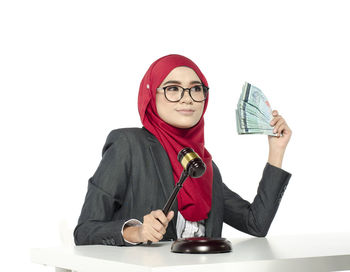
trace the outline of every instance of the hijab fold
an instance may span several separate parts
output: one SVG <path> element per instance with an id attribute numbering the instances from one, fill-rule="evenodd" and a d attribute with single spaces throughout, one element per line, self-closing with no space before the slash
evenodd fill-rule
<path id="1" fill-rule="evenodd" d="M 201 158 L 206 165 L 206 171 L 201 177 L 197 178 L 188 177 L 184 183 L 177 196 L 178 204 L 178 209 L 186 220 L 193 221 L 199 221 L 207 218 L 211 208 L 212 194 L 213 175 L 211 154 L 206 150 L 204 140 L 204 119 L 203 117 L 207 107 L 209 97 L 209 93 L 205 102 L 203 112 L 199 122 L 194 126 L 188 129 L 178 128 L 171 125 L 162 120 L 157 113 L 156 102 L 156 90 L 170 72 L 175 68 L 181 66 L 186 66 L 194 70 L 205 86 L 209 87 L 206 79 L 200 70 L 194 62 L 188 58 L 177 54 L 171 54 L 162 57 L 152 63 L 143 78 L 140 85 L 138 97 L 138 109 L 142 124 L 149 131 L 157 138 L 167 153 L 172 166 L 173 174 L 175 183 L 177 183 L 183 170 L 182 166 L 177 160 L 177 156 L 180 150 L 186 147 L 191 147 Z"/>

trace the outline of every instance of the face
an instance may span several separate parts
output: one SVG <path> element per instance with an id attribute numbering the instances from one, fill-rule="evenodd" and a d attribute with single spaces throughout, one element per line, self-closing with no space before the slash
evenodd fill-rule
<path id="1" fill-rule="evenodd" d="M 183 96 L 180 101 L 176 102 L 171 102 L 167 100 L 164 94 L 164 90 L 157 90 L 156 97 L 156 105 L 158 114 L 162 120 L 171 125 L 178 128 L 190 128 L 196 125 L 200 119 L 202 115 L 204 107 L 205 100 L 201 102 L 197 102 L 193 101 L 189 94 L 188 90 L 185 91 Z M 159 88 L 171 85 L 176 85 L 180 86 L 184 88 L 189 88 L 196 85 L 201 84 L 201 81 L 193 69 L 184 66 L 180 66 L 173 69 L 167 76 L 160 85 Z M 180 83 L 166 83 L 171 80 L 177 81 Z M 189 112 L 183 112 L 179 110 L 192 110 Z"/>

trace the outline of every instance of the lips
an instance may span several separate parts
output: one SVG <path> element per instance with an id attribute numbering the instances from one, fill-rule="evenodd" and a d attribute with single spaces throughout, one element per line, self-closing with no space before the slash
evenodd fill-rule
<path id="1" fill-rule="evenodd" d="M 178 112 L 178 113 L 185 116 L 192 116 L 194 112 L 195 111 L 190 109 L 185 110 L 187 109 L 181 109 L 176 111 Z"/>
<path id="2" fill-rule="evenodd" d="M 194 112 L 194 110 L 190 109 L 178 109 L 180 110 L 176 110 L 179 111 L 192 112 Z"/>

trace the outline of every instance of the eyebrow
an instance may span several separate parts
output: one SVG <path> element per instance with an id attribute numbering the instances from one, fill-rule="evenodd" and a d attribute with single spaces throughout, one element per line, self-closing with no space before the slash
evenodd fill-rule
<path id="1" fill-rule="evenodd" d="M 162 85 L 165 85 L 170 83 L 181 84 L 181 82 L 179 81 L 173 80 L 169 80 L 171 81 L 168 81 Z M 202 82 L 198 81 L 191 81 L 190 84 L 194 84 L 197 83 L 202 84 Z"/>

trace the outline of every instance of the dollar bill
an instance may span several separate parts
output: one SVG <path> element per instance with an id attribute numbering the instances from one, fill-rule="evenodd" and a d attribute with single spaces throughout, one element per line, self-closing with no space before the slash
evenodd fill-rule
<path id="1" fill-rule="evenodd" d="M 278 136 L 278 134 L 273 132 L 273 127 L 269 124 L 273 118 L 271 106 L 263 92 L 255 86 L 247 82 L 245 82 L 242 88 L 242 91 L 237 105 L 236 114 L 236 122 L 237 130 L 238 134 L 262 134 L 274 136 Z"/>

